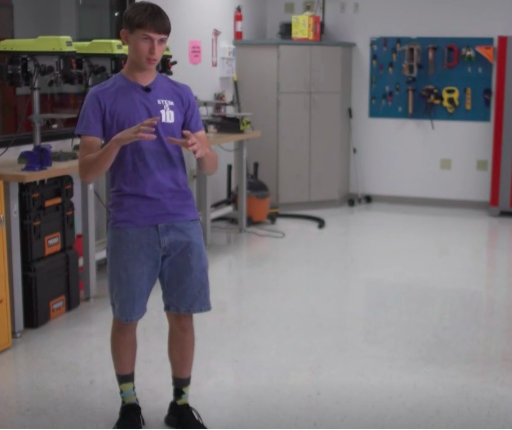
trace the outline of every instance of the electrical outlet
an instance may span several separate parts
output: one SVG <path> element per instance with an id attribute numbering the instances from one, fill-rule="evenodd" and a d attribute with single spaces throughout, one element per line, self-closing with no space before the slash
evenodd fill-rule
<path id="1" fill-rule="evenodd" d="M 346 11 L 346 3 L 345 1 L 341 1 L 340 4 L 340 13 L 345 13 Z"/>
<path id="2" fill-rule="evenodd" d="M 477 170 L 480 171 L 487 171 L 488 169 L 488 160 L 477 160 Z"/>
<path id="3" fill-rule="evenodd" d="M 355 2 L 353 5 L 353 11 L 354 13 L 358 13 L 360 8 L 358 7 L 360 6 L 358 2 Z"/>
<path id="4" fill-rule="evenodd" d="M 452 161 L 449 159 L 441 159 L 440 162 L 440 166 L 441 170 L 451 170 L 452 166 Z"/>
<path id="5" fill-rule="evenodd" d="M 285 13 L 290 14 L 294 14 L 295 12 L 295 3 L 291 2 L 287 2 L 286 4 L 285 2 L 284 9 Z"/>
<path id="6" fill-rule="evenodd" d="M 314 1 L 304 1 L 303 4 L 303 11 L 304 13 L 309 12 L 315 12 L 316 2 Z"/>

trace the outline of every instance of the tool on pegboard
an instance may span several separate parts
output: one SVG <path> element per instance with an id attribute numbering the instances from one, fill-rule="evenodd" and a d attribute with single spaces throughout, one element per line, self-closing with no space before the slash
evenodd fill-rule
<path id="1" fill-rule="evenodd" d="M 476 51 L 471 46 L 467 46 L 462 49 L 461 54 L 461 58 L 466 62 L 472 62 L 476 61 Z"/>
<path id="2" fill-rule="evenodd" d="M 491 103 L 492 94 L 492 90 L 490 88 L 486 88 L 483 92 L 484 104 L 485 102 L 486 107 L 490 107 Z"/>
<path id="3" fill-rule="evenodd" d="M 408 90 L 408 115 L 411 116 L 413 115 L 414 111 L 414 94 L 416 90 L 416 88 L 414 87 L 408 87 L 407 92 Z"/>
<path id="4" fill-rule="evenodd" d="M 436 45 L 429 45 L 428 48 L 429 71 L 429 74 L 432 75 L 435 73 L 435 55 L 438 48 L 438 46 Z"/>
<path id="5" fill-rule="evenodd" d="M 458 45 L 450 44 L 445 47 L 445 67 L 448 68 L 452 68 L 456 67 L 458 63 L 459 49 L 457 46 Z"/>
<path id="6" fill-rule="evenodd" d="M 382 74 L 384 70 L 384 66 L 383 63 L 380 63 L 379 68 L 379 72 Z"/>
<path id="7" fill-rule="evenodd" d="M 464 89 L 465 95 L 465 105 L 466 111 L 470 111 L 472 107 L 472 92 L 471 88 L 468 87 Z"/>
<path id="8" fill-rule="evenodd" d="M 393 74 L 394 67 L 394 63 L 393 62 L 389 62 L 388 67 L 389 73 L 392 74 Z"/>
<path id="9" fill-rule="evenodd" d="M 372 60 L 374 68 L 375 67 L 377 66 L 377 60 L 378 62 L 377 56 L 378 55 L 374 54 Z"/>
<path id="10" fill-rule="evenodd" d="M 384 38 L 383 41 L 383 50 L 386 51 L 387 51 L 387 38 Z"/>
<path id="11" fill-rule="evenodd" d="M 392 57 L 394 62 L 396 62 L 397 58 L 397 50 L 398 49 L 394 48 L 392 50 Z"/>
<path id="12" fill-rule="evenodd" d="M 375 88 L 376 86 L 376 81 L 377 83 L 376 76 L 372 76 L 372 88 Z"/>
<path id="13" fill-rule="evenodd" d="M 421 68 L 421 45 L 417 43 L 412 43 L 407 45 L 399 50 L 405 50 L 404 61 L 402 68 L 403 74 L 408 78 L 406 83 L 412 83 L 416 81 L 418 74 L 418 69 Z"/>
<path id="14" fill-rule="evenodd" d="M 436 106 L 441 104 L 442 101 L 442 97 L 439 93 L 439 89 L 432 85 L 428 85 L 423 88 L 421 94 L 421 98 L 425 101 L 425 105 L 424 114 L 428 115 L 431 121 L 432 129 L 434 129 L 434 124 L 432 116 L 432 112 Z"/>
<path id="15" fill-rule="evenodd" d="M 400 93 L 400 83 L 397 82 L 395 86 L 395 91 L 397 95 Z"/>
<path id="16" fill-rule="evenodd" d="M 389 90 L 388 91 L 388 102 L 389 106 L 392 106 L 393 100 L 393 91 Z"/>
<path id="17" fill-rule="evenodd" d="M 452 86 L 450 87 L 445 87 L 442 92 L 443 100 L 443 106 L 447 109 L 448 113 L 453 114 L 455 110 L 460 104 L 459 100 L 460 94 L 458 88 Z"/>

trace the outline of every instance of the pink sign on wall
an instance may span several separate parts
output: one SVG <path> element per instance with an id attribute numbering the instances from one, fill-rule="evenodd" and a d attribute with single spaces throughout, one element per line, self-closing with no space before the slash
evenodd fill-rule
<path id="1" fill-rule="evenodd" d="M 199 40 L 190 40 L 189 43 L 189 62 L 192 64 L 200 64 L 202 60 L 202 50 L 201 41 Z"/>

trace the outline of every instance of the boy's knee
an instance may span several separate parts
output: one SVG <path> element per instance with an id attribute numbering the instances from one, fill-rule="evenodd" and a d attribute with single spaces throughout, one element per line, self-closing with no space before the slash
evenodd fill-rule
<path id="1" fill-rule="evenodd" d="M 168 313 L 167 315 L 170 327 L 172 331 L 177 332 L 184 334 L 190 333 L 194 331 L 193 315 L 172 314 Z"/>
<path id="2" fill-rule="evenodd" d="M 115 318 L 114 318 L 112 327 L 112 331 L 116 334 L 121 335 L 131 335 L 135 333 L 137 328 L 137 322 L 128 322 L 130 323 L 123 322 Z"/>

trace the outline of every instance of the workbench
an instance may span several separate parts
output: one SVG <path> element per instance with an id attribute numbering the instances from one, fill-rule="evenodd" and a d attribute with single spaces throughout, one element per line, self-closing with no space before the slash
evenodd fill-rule
<path id="1" fill-rule="evenodd" d="M 46 170 L 35 172 L 25 172 L 15 159 L 0 160 L 0 181 L 4 182 L 5 206 L 7 226 L 9 280 L 11 295 L 12 326 L 14 337 L 19 338 L 24 330 L 23 297 L 19 205 L 19 184 L 43 180 L 66 175 L 76 175 L 78 171 L 78 160 L 59 162 L 54 162 L 52 166 Z M 95 229 L 95 200 L 94 183 L 86 184 L 81 182 L 81 191 L 83 252 L 83 271 L 84 297 L 87 301 L 96 295 L 96 252 Z M 237 177 L 236 181 L 239 186 L 239 206 L 237 210 L 239 230 L 243 231 L 246 227 L 247 214 L 246 201 L 247 179 L 247 167 L 246 163 L 247 153 L 246 141 L 260 137 L 262 132 L 256 131 L 251 131 L 240 134 L 224 134 L 208 133 L 208 140 L 211 145 L 219 145 L 235 141 L 235 169 Z M 197 177 L 197 203 L 203 226 L 205 243 L 210 245 L 211 227 L 211 220 L 228 212 L 235 212 L 233 207 L 222 209 L 222 213 L 212 213 L 210 198 L 208 179 L 206 175 L 199 173 Z"/>

